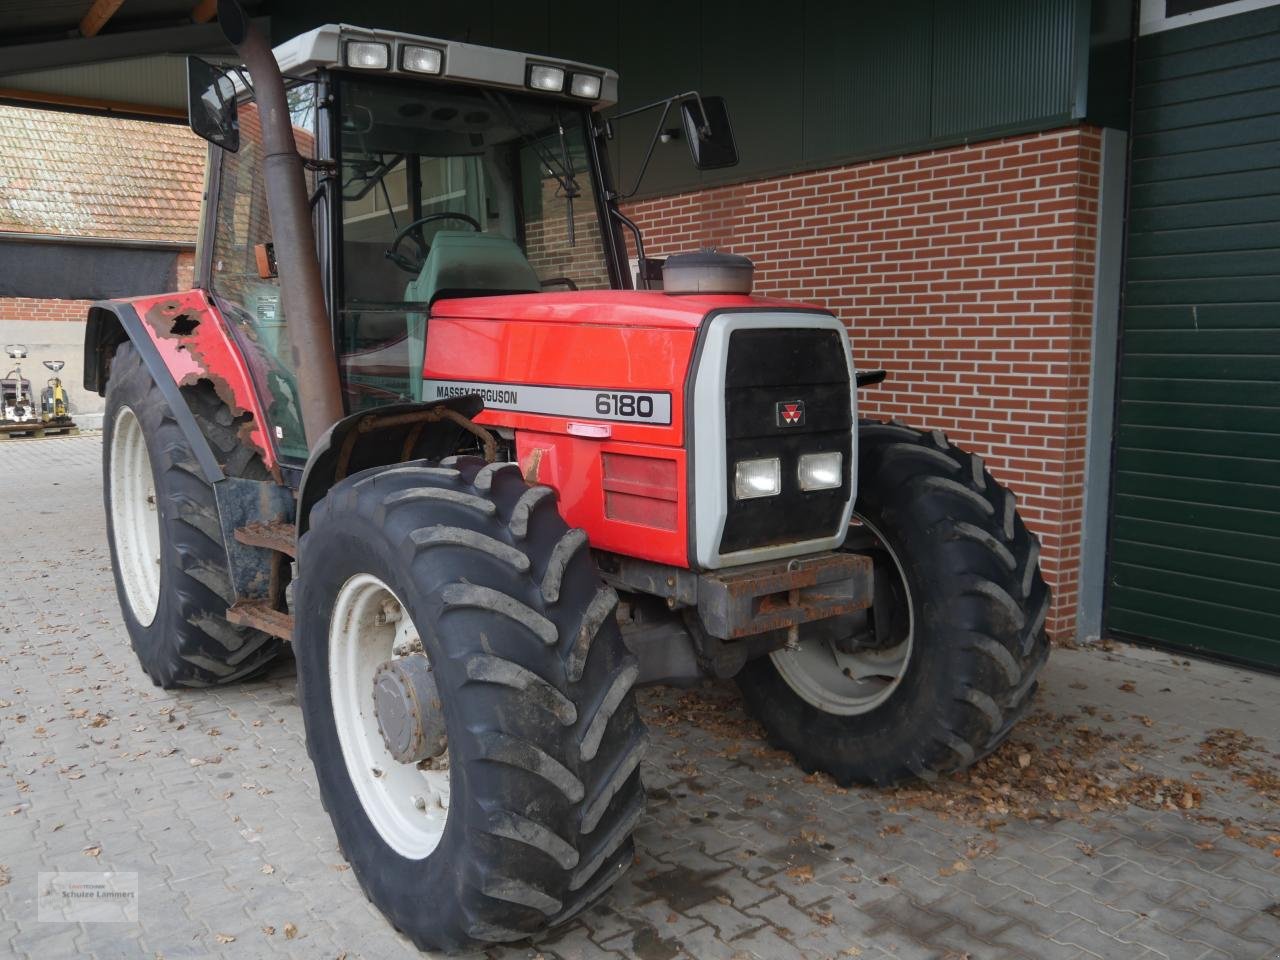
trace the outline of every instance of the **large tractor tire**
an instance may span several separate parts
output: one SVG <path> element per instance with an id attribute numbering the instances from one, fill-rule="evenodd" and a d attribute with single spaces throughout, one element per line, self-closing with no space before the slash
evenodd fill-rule
<path id="1" fill-rule="evenodd" d="M 615 592 L 601 584 L 582 531 L 566 528 L 549 487 L 527 486 L 515 464 L 486 464 L 477 458 L 452 458 L 437 466 L 424 461 L 367 470 L 339 482 L 311 512 L 309 528 L 300 541 L 295 652 L 307 742 L 323 800 L 346 857 L 368 898 L 421 949 L 452 950 L 522 939 L 567 920 L 605 891 L 633 861 L 632 834 L 642 815 L 644 798 L 638 770 L 646 739 L 631 691 L 639 670 L 618 633 Z"/>
<path id="2" fill-rule="evenodd" d="M 104 498 L 108 536 L 118 597 L 131 643 L 145 672 L 160 688 L 201 687 L 231 683 L 259 673 L 281 650 L 282 642 L 265 633 L 227 622 L 225 612 L 234 599 L 214 494 L 165 399 L 131 344 L 120 344 L 111 363 L 103 426 Z M 195 418 L 227 475 L 256 479 L 270 479 L 261 459 L 239 440 L 231 413 L 209 388 L 183 390 Z"/>
<path id="3" fill-rule="evenodd" d="M 738 679 L 749 709 L 765 726 L 773 743 L 793 753 L 804 770 L 829 772 L 839 784 L 889 785 L 911 777 L 928 779 L 963 769 L 994 750 L 1028 708 L 1049 649 L 1044 627 L 1050 597 L 1038 566 L 1039 544 L 1017 514 L 1013 494 L 994 480 L 979 458 L 950 445 L 940 432 L 922 433 L 895 423 L 864 422 L 860 425 L 858 499 L 846 549 L 868 554 L 874 562 L 874 603 L 848 640 L 808 640 L 749 663 Z"/>

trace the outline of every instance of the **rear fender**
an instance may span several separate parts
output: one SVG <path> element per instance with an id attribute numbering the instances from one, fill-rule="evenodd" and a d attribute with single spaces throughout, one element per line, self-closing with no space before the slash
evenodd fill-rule
<path id="1" fill-rule="evenodd" d="M 121 342 L 131 342 L 170 406 L 176 421 L 191 445 L 205 478 L 212 484 L 222 479 L 224 474 L 181 393 L 181 388 L 207 381 L 235 417 L 245 419 L 240 430 L 241 440 L 258 452 L 267 468 L 278 475 L 277 457 L 266 433 L 268 423 L 252 382 L 247 363 L 224 318 L 203 290 L 194 290 L 162 296 L 96 302 L 89 307 L 85 338 L 84 387 L 104 395 L 111 357 Z"/>
<path id="2" fill-rule="evenodd" d="M 389 465 L 421 458 L 440 459 L 455 453 L 465 431 L 452 422 L 415 418 L 414 414 L 427 414 L 438 408 L 447 408 L 472 419 L 484 408 L 479 396 L 467 395 L 441 401 L 393 404 L 349 415 L 332 426 L 312 448 L 303 476 L 298 496 L 297 533 L 299 540 L 308 527 L 310 511 L 335 483 L 352 474 L 372 467 Z"/>

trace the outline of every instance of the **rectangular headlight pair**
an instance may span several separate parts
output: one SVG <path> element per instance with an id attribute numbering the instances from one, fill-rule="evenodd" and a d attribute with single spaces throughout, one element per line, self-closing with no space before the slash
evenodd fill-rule
<path id="1" fill-rule="evenodd" d="M 778 495 L 781 491 L 781 463 L 779 458 L 761 458 L 739 461 L 735 465 L 734 491 L 736 499 L 744 500 Z M 839 488 L 842 484 L 842 452 L 831 452 L 804 454 L 798 459 L 797 476 L 800 489 L 805 492 Z"/>
<path id="2" fill-rule="evenodd" d="M 568 76 L 568 91 L 572 96 L 587 99 L 596 99 L 600 96 L 603 78 L 595 74 L 576 72 L 569 74 L 563 67 L 547 64 L 530 63 L 527 72 L 527 85 L 532 89 L 545 92 L 559 93 L 566 89 L 566 76 Z"/>
<path id="3" fill-rule="evenodd" d="M 345 45 L 345 63 L 350 68 L 373 70 L 387 70 L 390 66 L 390 47 L 387 43 L 375 41 L 348 41 Z M 443 53 L 439 48 L 417 45 L 406 45 L 401 48 L 400 67 L 407 72 L 435 75 L 442 72 Z"/>

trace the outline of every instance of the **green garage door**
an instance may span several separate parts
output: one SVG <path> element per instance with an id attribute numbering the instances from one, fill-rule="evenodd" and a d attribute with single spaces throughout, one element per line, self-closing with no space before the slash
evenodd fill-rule
<path id="1" fill-rule="evenodd" d="M 1280 665 L 1280 6 L 1142 37 L 1138 45 L 1130 209 L 1106 617 L 1108 631 L 1275 667 Z"/>

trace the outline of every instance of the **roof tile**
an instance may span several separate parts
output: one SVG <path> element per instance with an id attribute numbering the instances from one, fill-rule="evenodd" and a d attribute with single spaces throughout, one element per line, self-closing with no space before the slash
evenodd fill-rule
<path id="1" fill-rule="evenodd" d="M 206 145 L 183 126 L 0 105 L 0 231 L 99 238 L 193 242 L 198 228 Z"/>

